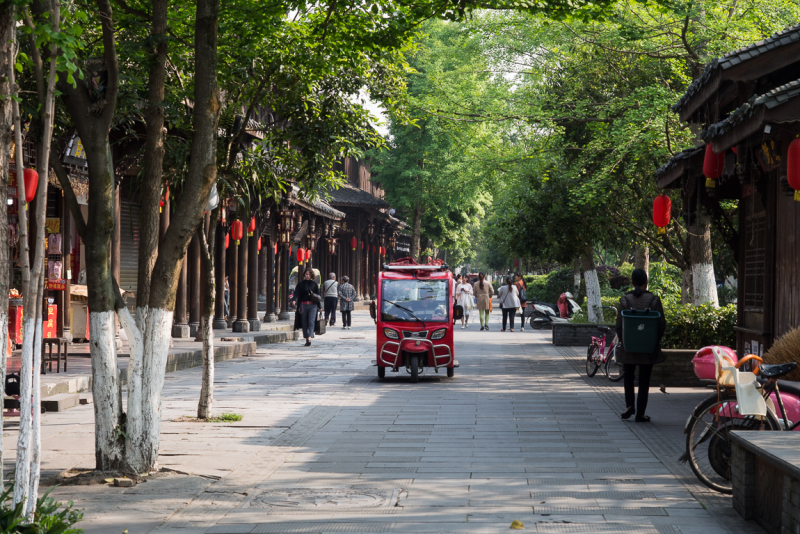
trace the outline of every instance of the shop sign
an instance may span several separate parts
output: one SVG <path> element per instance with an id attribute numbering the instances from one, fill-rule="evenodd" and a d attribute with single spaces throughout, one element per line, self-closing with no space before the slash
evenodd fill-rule
<path id="1" fill-rule="evenodd" d="M 57 313 L 55 305 L 49 305 L 47 311 L 47 319 L 43 326 L 43 338 L 53 338 L 57 337 L 57 327 L 56 323 Z"/>
<path id="2" fill-rule="evenodd" d="M 46 218 L 45 226 L 47 233 L 53 233 L 57 234 L 61 232 L 60 227 L 61 222 L 60 218 Z"/>
<path id="3" fill-rule="evenodd" d="M 17 197 L 18 194 L 17 189 L 16 171 L 9 169 L 8 174 L 8 197 Z"/>
<path id="4" fill-rule="evenodd" d="M 66 291 L 66 279 L 60 279 L 56 280 L 46 280 L 46 289 L 51 290 L 62 291 Z"/>

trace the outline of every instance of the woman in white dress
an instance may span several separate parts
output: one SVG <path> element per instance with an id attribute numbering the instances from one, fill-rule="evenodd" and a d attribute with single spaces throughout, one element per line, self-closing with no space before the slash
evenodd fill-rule
<path id="1" fill-rule="evenodd" d="M 467 328 L 470 312 L 474 305 L 474 298 L 473 287 L 467 282 L 469 281 L 467 276 L 463 276 L 461 281 L 456 288 L 457 304 L 463 307 L 462 325 L 462 329 Z"/>

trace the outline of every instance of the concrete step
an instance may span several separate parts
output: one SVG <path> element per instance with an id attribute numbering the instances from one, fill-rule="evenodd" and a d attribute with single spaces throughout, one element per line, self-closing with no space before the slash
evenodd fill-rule
<path id="1" fill-rule="evenodd" d="M 66 393 L 62 393 L 43 398 L 41 402 L 42 409 L 47 412 L 63 412 L 70 408 L 77 406 L 81 404 L 81 394 Z"/>

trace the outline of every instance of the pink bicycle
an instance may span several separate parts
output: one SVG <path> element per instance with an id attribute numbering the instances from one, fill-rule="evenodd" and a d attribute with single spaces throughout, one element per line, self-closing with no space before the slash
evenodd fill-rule
<path id="1" fill-rule="evenodd" d="M 622 364 L 617 363 L 616 356 L 616 350 L 618 342 L 618 336 L 614 335 L 606 350 L 607 343 L 606 338 L 611 331 L 610 327 L 598 326 L 598 330 L 603 333 L 602 337 L 598 337 L 592 336 L 592 340 L 587 352 L 586 369 L 588 377 L 593 377 L 601 366 L 604 366 L 605 376 L 613 382 L 619 382 L 624 376 L 624 368 Z"/>

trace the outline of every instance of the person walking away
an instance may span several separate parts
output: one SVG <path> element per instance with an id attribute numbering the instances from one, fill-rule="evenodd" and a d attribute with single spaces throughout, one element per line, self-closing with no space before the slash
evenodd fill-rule
<path id="1" fill-rule="evenodd" d="M 462 329 L 467 328 L 471 309 L 474 307 L 474 301 L 473 288 L 468 281 L 468 277 L 465 276 L 461 278 L 461 282 L 456 288 L 456 293 L 458 297 L 457 304 L 463 307 L 462 325 Z"/>
<path id="2" fill-rule="evenodd" d="M 520 303 L 520 319 L 521 323 L 520 330 L 524 332 L 526 302 L 527 302 L 526 288 L 524 280 L 522 273 L 518 272 L 514 275 L 516 279 L 515 284 L 517 286 Z"/>
<path id="3" fill-rule="evenodd" d="M 319 295 L 319 286 L 314 280 L 314 273 L 311 268 L 307 268 L 304 272 L 303 279 L 297 285 L 294 291 L 294 298 L 297 304 L 299 313 L 301 314 L 301 320 L 303 336 L 306 340 L 305 346 L 311 346 L 311 340 L 314 336 L 315 325 L 318 309 L 318 304 L 312 299 L 312 295 Z"/>
<path id="4" fill-rule="evenodd" d="M 489 330 L 489 314 L 491 310 L 491 299 L 494 293 L 492 284 L 486 281 L 484 272 L 480 272 L 478 278 L 473 287 L 473 292 L 477 299 L 477 306 L 480 324 L 481 326 L 480 331 Z"/>
<path id="5" fill-rule="evenodd" d="M 335 273 L 329 273 L 329 279 L 323 283 L 322 293 L 324 298 L 324 320 L 331 326 L 335 326 L 336 309 L 339 298 L 338 295 L 338 284 Z M 330 322 L 328 322 L 330 316 Z"/>
<path id="6" fill-rule="evenodd" d="M 506 283 L 498 289 L 498 298 L 501 306 L 502 314 L 502 332 L 506 331 L 507 320 L 510 318 L 510 331 L 513 332 L 516 310 L 520 304 L 517 286 L 514 285 L 512 276 L 508 276 L 505 281 Z"/>
<path id="7" fill-rule="evenodd" d="M 229 317 L 229 307 L 230 289 L 229 285 L 228 276 L 225 276 L 224 281 L 224 316 L 227 321 Z"/>
<path id="8" fill-rule="evenodd" d="M 354 300 L 356 296 L 356 292 L 353 286 L 349 282 L 349 277 L 343 275 L 342 282 L 338 287 L 338 294 L 340 301 L 340 309 L 342 317 L 343 329 L 350 329 L 351 325 L 351 313 L 354 308 Z"/>
<path id="9" fill-rule="evenodd" d="M 634 289 L 620 298 L 619 311 L 616 322 L 616 331 L 620 341 L 617 348 L 617 362 L 623 364 L 624 370 L 624 388 L 626 407 L 626 411 L 621 414 L 621 418 L 626 420 L 635 415 L 635 422 L 649 422 L 650 418 L 645 415 L 648 401 L 650 379 L 653 365 L 664 361 L 664 356 L 660 346 L 660 342 L 665 330 L 666 324 L 663 308 L 660 298 L 647 291 L 648 280 L 646 272 L 642 269 L 636 269 L 632 272 L 631 279 Z M 651 353 L 640 353 L 626 352 L 623 341 L 624 337 L 622 311 L 633 309 L 643 310 L 648 308 L 661 314 L 658 325 L 658 344 L 656 350 Z M 634 374 L 637 366 L 639 370 L 639 381 L 638 398 L 634 394 Z"/>

